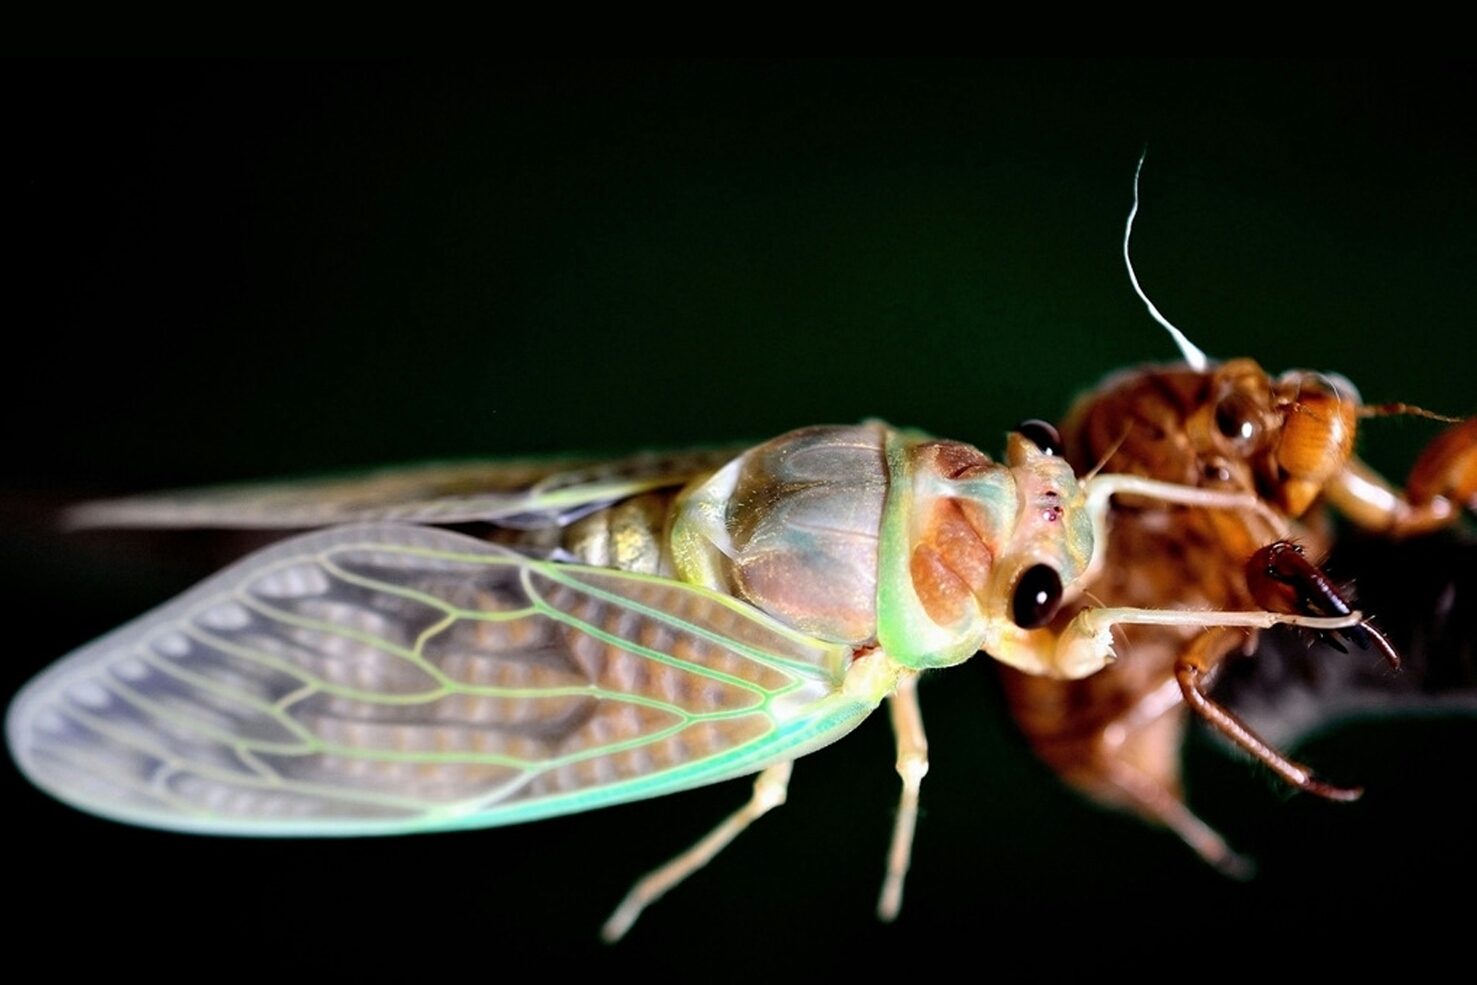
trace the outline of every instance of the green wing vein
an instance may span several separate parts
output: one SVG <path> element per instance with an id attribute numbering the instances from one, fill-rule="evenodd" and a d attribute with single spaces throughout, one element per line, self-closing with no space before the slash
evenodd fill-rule
<path id="1" fill-rule="evenodd" d="M 293 538 L 243 560 L 185 595 L 73 654 L 28 685 L 11 708 L 6 731 L 17 760 L 37 784 L 82 809 L 134 823 L 196 831 L 264 835 L 380 834 L 509 823 L 665 793 L 747 773 L 829 742 L 863 719 L 873 706 L 847 697 L 841 688 L 851 652 L 789 630 L 736 600 L 666 579 L 536 560 L 457 533 L 418 526 L 384 524 L 335 528 Z"/>

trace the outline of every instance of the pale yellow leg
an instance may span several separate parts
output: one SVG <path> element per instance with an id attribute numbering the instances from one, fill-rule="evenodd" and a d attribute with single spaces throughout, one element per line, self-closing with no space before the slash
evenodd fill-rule
<path id="1" fill-rule="evenodd" d="M 1115 656 L 1112 628 L 1116 625 L 1133 624 L 1180 626 L 1207 629 L 1219 627 L 1238 627 L 1252 629 L 1268 629 L 1277 625 L 1294 625 L 1316 630 L 1344 629 L 1365 623 L 1364 615 L 1356 610 L 1344 616 L 1319 617 L 1255 610 L 1243 611 L 1156 609 L 1118 607 L 1090 608 L 1079 611 L 1057 638 L 1054 663 L 1059 675 L 1072 680 L 1094 673 Z"/>
<path id="2" fill-rule="evenodd" d="M 911 851 L 916 826 L 921 782 L 929 767 L 927 741 L 916 693 L 917 675 L 907 673 L 900 680 L 896 691 L 889 698 L 889 711 L 894 731 L 897 750 L 896 768 L 903 782 L 902 791 L 887 861 L 886 874 L 878 906 L 878 917 L 884 921 L 894 920 L 900 911 L 904 881 L 910 865 Z"/>
<path id="3" fill-rule="evenodd" d="M 709 862 L 752 822 L 785 801 L 793 762 L 786 761 L 767 768 L 756 776 L 753 794 L 746 805 L 728 817 L 706 836 L 686 851 L 642 878 L 636 883 L 602 927 L 601 936 L 608 944 L 618 941 L 625 935 L 644 909 L 694 872 Z"/>

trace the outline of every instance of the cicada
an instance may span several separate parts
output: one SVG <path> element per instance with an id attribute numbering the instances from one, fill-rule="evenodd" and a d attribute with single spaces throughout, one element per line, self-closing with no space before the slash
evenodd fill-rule
<path id="1" fill-rule="evenodd" d="M 80 809 L 128 823 L 190 832 L 271 836 L 381 835 L 511 824 L 652 797 L 757 772 L 752 800 L 691 850 L 638 883 L 604 929 L 616 939 L 644 908 L 784 797 L 792 761 L 843 736 L 888 700 L 904 786 L 879 912 L 889 919 L 899 909 L 927 749 L 914 685 L 923 671 L 957 665 L 982 650 L 1026 674 L 1074 680 L 1097 672 L 1114 657 L 1113 626 L 1138 621 L 1181 628 L 1356 625 L 1360 614 L 1321 619 L 1279 612 L 1075 606 L 1106 559 L 1108 501 L 1122 495 L 1280 521 L 1259 496 L 1117 474 L 1078 479 L 1049 428 L 1034 423 L 1011 435 L 1003 463 L 969 446 L 875 423 L 806 428 L 740 452 L 639 457 L 624 461 L 431 467 L 324 484 L 256 487 L 105 503 L 74 513 L 73 523 L 157 526 L 323 527 L 264 548 L 154 611 L 66 657 L 23 688 L 7 714 L 12 756 L 36 785 Z"/>
<path id="2" fill-rule="evenodd" d="M 1214 609 L 1261 608 L 1329 614 L 1352 609 L 1343 590 L 1316 563 L 1329 548 L 1328 506 L 1364 530 L 1399 539 L 1443 529 L 1477 506 L 1477 417 L 1455 423 L 1430 444 L 1414 466 L 1403 490 L 1393 487 L 1353 454 L 1358 422 L 1371 416 L 1423 412 L 1403 404 L 1366 406 L 1353 385 L 1338 374 L 1296 370 L 1273 377 L 1249 358 L 1210 362 L 1139 293 L 1152 312 L 1175 336 L 1186 361 L 1181 364 L 1142 367 L 1113 374 L 1075 403 L 1061 425 L 1067 460 L 1080 469 L 1099 468 L 1222 493 L 1255 496 L 1278 521 L 1250 511 L 1231 512 L 1125 498 L 1114 503 L 1103 565 L 1083 588 L 1092 605 L 1150 607 L 1173 604 Z M 1091 678 L 1067 681 L 1002 669 L 1012 713 L 1040 757 L 1070 785 L 1103 805 L 1132 812 L 1171 829 L 1206 861 L 1231 875 L 1249 872 L 1248 862 L 1186 806 L 1178 758 L 1189 709 L 1295 788 L 1340 801 L 1357 798 L 1360 790 L 1323 782 L 1208 695 L 1224 659 L 1254 646 L 1255 637 L 1229 627 L 1189 634 L 1174 626 L 1140 626 L 1126 630 L 1117 662 Z M 1346 634 L 1358 645 L 1372 644 L 1392 664 L 1399 660 L 1377 628 L 1367 624 Z M 1076 604 L 1064 606 L 1055 619 L 1073 619 Z"/>

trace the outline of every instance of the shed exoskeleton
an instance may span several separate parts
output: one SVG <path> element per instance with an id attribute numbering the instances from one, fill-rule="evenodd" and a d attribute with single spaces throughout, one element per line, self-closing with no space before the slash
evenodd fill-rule
<path id="1" fill-rule="evenodd" d="M 1264 608 L 1322 614 L 1352 608 L 1309 558 L 1322 558 L 1330 545 L 1325 505 L 1365 530 L 1398 538 L 1439 531 L 1477 507 L 1477 417 L 1461 421 L 1442 432 L 1419 457 L 1402 491 L 1390 485 L 1353 454 L 1360 419 L 1385 414 L 1423 412 L 1403 405 L 1366 407 L 1352 384 L 1335 374 L 1295 370 L 1274 378 L 1249 358 L 1212 364 L 1190 345 L 1184 364 L 1143 367 L 1114 374 L 1075 403 L 1061 425 L 1066 457 L 1079 469 L 1095 468 L 1260 499 L 1268 512 L 1211 510 L 1132 498 L 1116 501 L 1108 518 L 1104 565 L 1082 586 L 1092 605 L 1150 607 L 1173 604 L 1214 609 Z M 1263 739 L 1208 696 L 1221 662 L 1239 650 L 1250 653 L 1255 637 L 1228 627 L 1187 634 L 1174 627 L 1143 626 L 1126 632 L 1119 661 L 1092 678 L 1067 682 L 1002 670 L 1012 713 L 1040 757 L 1070 785 L 1103 805 L 1129 811 L 1169 827 L 1209 863 L 1230 874 L 1247 874 L 1249 864 L 1185 805 L 1178 755 L 1189 708 L 1292 786 L 1330 799 L 1353 800 L 1361 790 L 1325 783 Z M 1356 644 L 1372 641 L 1390 663 L 1399 663 L 1393 649 L 1372 626 L 1350 633 Z M 1076 605 L 1059 612 L 1055 625 L 1067 625 Z M 1300 551 L 1286 550 L 1289 529 Z"/>

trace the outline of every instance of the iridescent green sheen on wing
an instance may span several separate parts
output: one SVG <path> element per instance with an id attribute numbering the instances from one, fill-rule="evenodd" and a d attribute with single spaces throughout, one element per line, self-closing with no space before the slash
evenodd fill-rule
<path id="1" fill-rule="evenodd" d="M 74 653 L 29 684 L 9 709 L 8 744 L 29 778 L 59 798 L 96 814 L 155 827 L 241 835 L 360 835 L 498 825 L 654 796 L 745 774 L 820 747 L 844 735 L 875 707 L 881 696 L 842 694 L 851 649 L 811 639 L 730 598 L 671 580 L 537 560 L 455 533 L 422 527 L 385 525 L 340 528 L 298 537 L 252 556 L 162 608 Z"/>

